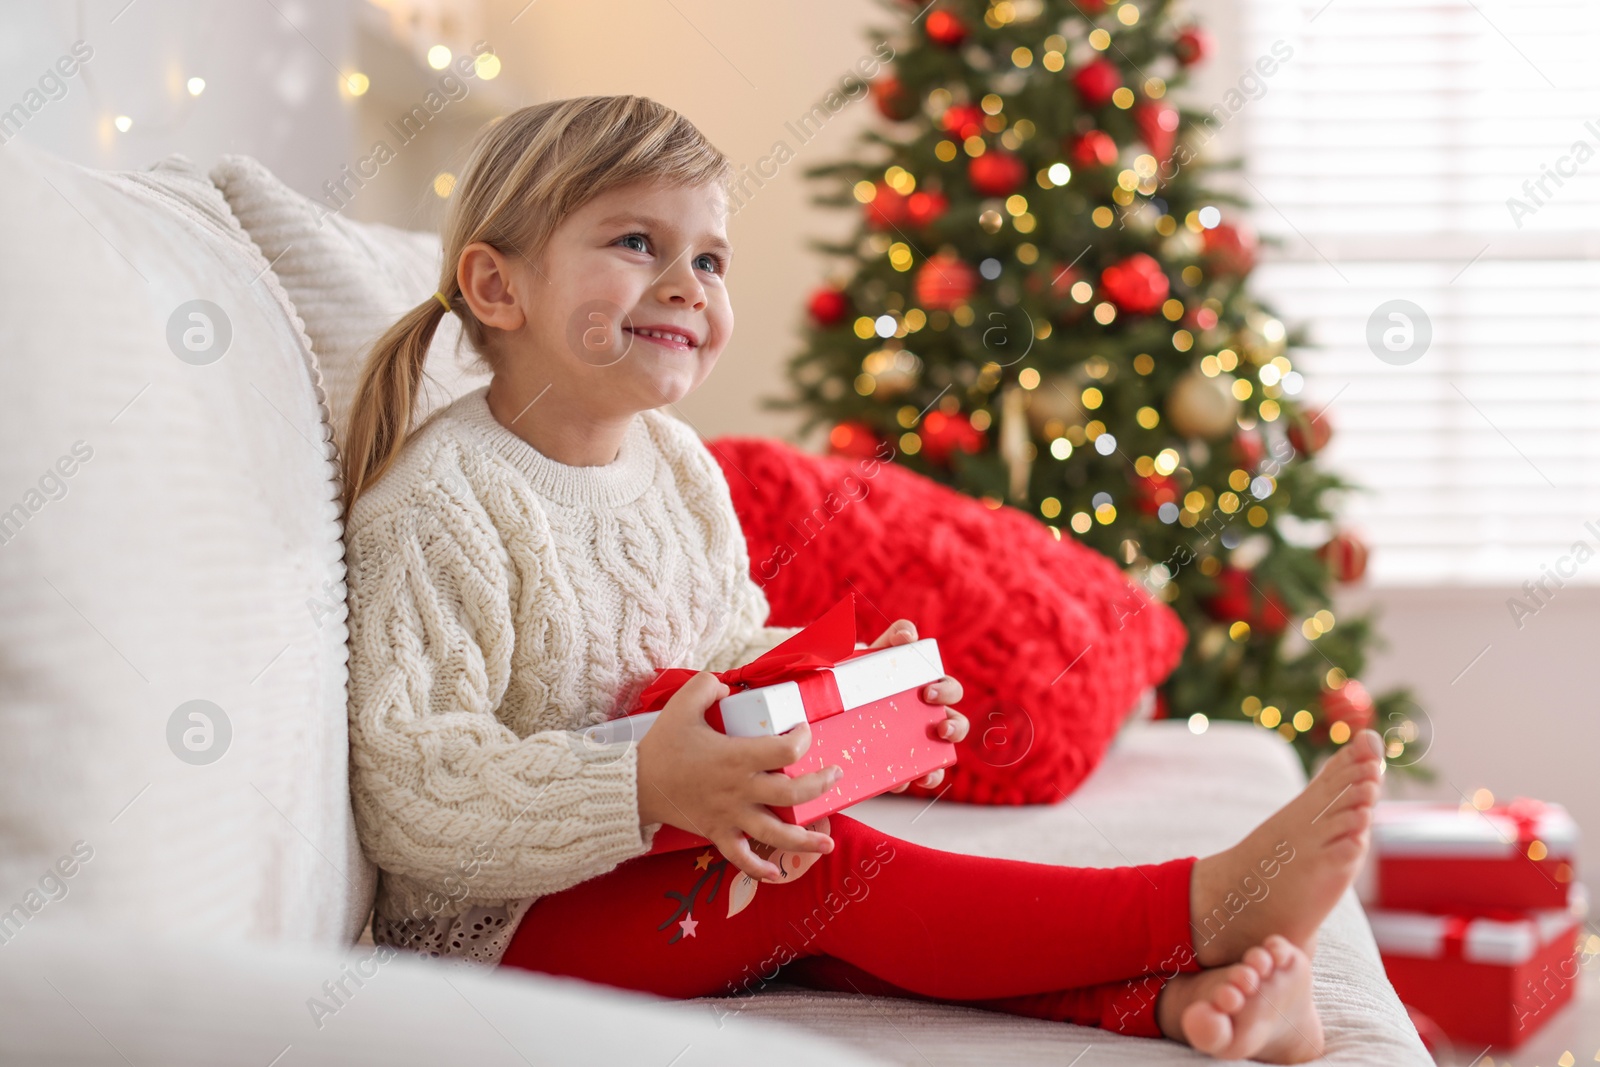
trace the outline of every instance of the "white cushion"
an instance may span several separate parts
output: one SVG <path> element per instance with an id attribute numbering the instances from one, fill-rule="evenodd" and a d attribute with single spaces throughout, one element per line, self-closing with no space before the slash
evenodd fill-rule
<path id="1" fill-rule="evenodd" d="M 338 944 L 354 942 L 370 909 L 376 874 L 359 849 L 348 797 L 342 545 L 325 403 L 304 339 L 276 281 L 203 172 L 178 155 L 145 172 L 95 172 L 16 141 L 0 157 L 0 480 L 0 838 L 0 910 L 0 937 L 15 942 L 54 926 L 83 923 L 132 932 Z M 214 302 L 232 337 L 215 361 L 168 339 L 198 325 L 177 313 L 197 298 Z M 200 733 L 181 706 L 201 699 L 221 708 L 232 735 Z"/>
<path id="2" fill-rule="evenodd" d="M 683 1010 L 673 1002 L 565 978 L 518 971 L 467 969 L 368 947 L 347 953 L 280 946 L 198 946 L 170 941 L 92 938 L 41 931 L 41 937 L 0 950 L 0 1063 L 20 1065 L 211 1067 L 341 1067 L 352 1064 L 416 1067 L 456 1064 L 490 1067 L 637 1065 L 644 1067 L 718 1067 L 762 1063 L 816 1067 L 886 1067 L 890 1062 L 791 1026 Z"/>
<path id="3" fill-rule="evenodd" d="M 288 187 L 257 160 L 248 156 L 224 155 L 210 173 L 242 226 L 268 259 L 305 326 L 322 373 L 338 441 L 343 441 L 350 406 L 368 349 L 406 311 L 432 297 L 439 285 L 443 249 L 438 233 L 408 231 L 384 224 L 355 222 Z M 460 319 L 447 313 L 430 344 L 423 391 L 415 417 L 417 425 L 436 408 L 489 381 L 488 368 L 476 366 L 476 353 L 461 341 Z"/>

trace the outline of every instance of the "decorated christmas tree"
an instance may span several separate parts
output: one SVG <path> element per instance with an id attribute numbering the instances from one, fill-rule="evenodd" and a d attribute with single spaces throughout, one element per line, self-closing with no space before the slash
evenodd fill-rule
<path id="1" fill-rule="evenodd" d="M 1307 764 L 1370 724 L 1384 734 L 1392 763 L 1412 766 L 1426 749 L 1425 719 L 1404 690 L 1373 696 L 1359 680 L 1374 633 L 1370 617 L 1333 616 L 1334 585 L 1362 577 L 1367 548 L 1335 520 L 1340 493 L 1353 487 L 1317 463 L 1332 431 L 1329 416 L 1298 402 L 1303 383 L 1293 359 L 1301 338 L 1248 292 L 1257 249 L 1236 199 L 1207 186 L 1227 163 L 1206 154 L 1217 116 L 1174 103 L 1189 68 L 1207 58 L 1209 38 L 1161 0 L 942 0 L 928 7 L 884 0 L 894 26 L 872 33 L 895 47 L 894 61 L 870 87 L 878 114 L 851 160 L 809 168 L 819 202 L 859 213 L 853 240 L 813 246 L 840 259 L 840 270 L 810 299 L 805 348 L 788 365 L 796 393 L 768 406 L 804 409 L 803 432 L 823 424 L 832 452 L 864 455 L 890 444 L 896 461 L 985 501 L 1029 511 L 1061 538 L 1076 537 L 1114 559 L 1139 586 L 1176 609 L 1191 633 L 1183 661 L 1160 692 L 1160 712 L 1203 730 L 1213 717 L 1249 719 L 1291 741 Z"/>

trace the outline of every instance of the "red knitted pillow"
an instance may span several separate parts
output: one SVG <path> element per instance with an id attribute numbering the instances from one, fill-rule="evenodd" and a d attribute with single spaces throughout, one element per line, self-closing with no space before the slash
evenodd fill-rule
<path id="1" fill-rule="evenodd" d="M 1095 768 L 1121 722 L 1146 686 L 1160 683 L 1178 663 L 1186 635 L 1173 610 L 1149 598 L 1108 559 L 1068 537 L 1058 542 L 1045 525 L 1015 507 L 995 508 L 890 462 L 810 455 L 768 438 L 723 437 L 708 443 L 723 469 L 748 545 L 753 577 L 770 599 L 772 626 L 807 625 L 847 592 L 857 593 L 859 635 L 870 643 L 896 618 L 910 618 L 921 636 L 938 638 L 946 672 L 961 681 L 966 693 L 959 706 L 972 722 L 957 763 L 936 791 L 913 786 L 906 792 L 985 804 L 1057 803 Z"/>

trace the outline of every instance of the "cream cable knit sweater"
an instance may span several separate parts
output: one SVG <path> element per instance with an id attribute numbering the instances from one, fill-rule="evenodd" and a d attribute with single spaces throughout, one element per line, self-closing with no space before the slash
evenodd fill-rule
<path id="1" fill-rule="evenodd" d="M 769 603 L 750 577 L 747 549 L 722 473 L 693 428 L 658 410 L 637 415 L 613 463 L 579 468 L 549 459 L 498 423 L 488 408 L 485 385 L 439 411 L 407 442 L 395 464 L 353 507 L 346 526 L 350 653 L 349 706 L 353 803 L 362 845 L 381 869 L 373 929 L 376 942 L 498 963 L 519 920 L 536 898 L 587 880 L 647 851 L 660 823 L 639 826 L 636 747 L 587 745 L 576 731 L 623 713 L 659 666 L 725 669 L 747 661 L 796 631 L 765 626 Z"/>

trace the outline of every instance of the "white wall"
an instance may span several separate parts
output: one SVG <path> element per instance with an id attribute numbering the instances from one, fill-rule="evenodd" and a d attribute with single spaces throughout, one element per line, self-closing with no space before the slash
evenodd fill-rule
<path id="1" fill-rule="evenodd" d="M 202 3 L 195 0 L 88 0 L 82 3 L 7 3 L 0 15 L 0 109 L 11 109 L 80 39 L 93 53 L 58 93 L 26 121 L 19 139 L 93 168 L 143 169 L 171 152 L 182 152 L 205 168 L 226 152 L 255 155 L 296 188 L 312 189 L 344 162 L 353 129 L 353 112 L 341 98 L 338 77 L 330 62 L 348 64 L 351 51 L 351 0 L 289 0 L 278 5 L 295 25 L 264 3 Z M 184 84 L 197 75 L 207 84 L 199 97 L 190 96 Z M 118 114 L 134 119 L 126 134 L 113 126 Z"/>

